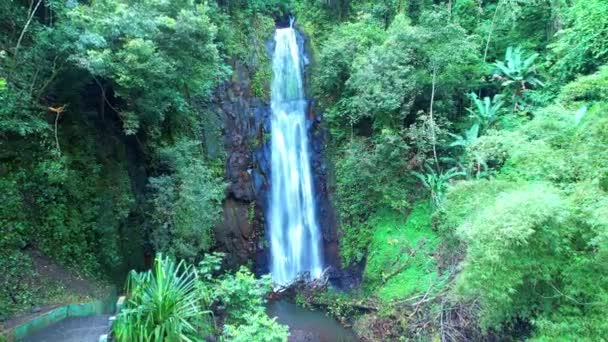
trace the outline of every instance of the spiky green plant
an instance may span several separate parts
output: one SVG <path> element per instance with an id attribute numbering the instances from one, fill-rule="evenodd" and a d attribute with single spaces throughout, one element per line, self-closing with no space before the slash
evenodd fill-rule
<path id="1" fill-rule="evenodd" d="M 412 174 L 422 182 L 423 186 L 430 191 L 432 204 L 436 207 L 439 206 L 443 198 L 448 184 L 451 179 L 460 176 L 465 176 L 464 172 L 458 170 L 458 168 L 452 168 L 444 172 L 438 172 L 427 164 L 424 164 L 425 173 L 417 172 L 412 172 Z"/>
<path id="2" fill-rule="evenodd" d="M 196 286 L 197 277 L 196 270 L 182 261 L 178 263 L 168 257 L 158 254 L 155 259 L 153 269 L 149 271 L 140 273 L 133 271 L 129 274 L 126 287 L 128 298 L 126 306 L 118 316 L 112 329 L 117 341 L 148 341 L 152 342 L 167 341 L 202 341 L 210 327 L 209 321 L 210 311 L 203 308 Z"/>

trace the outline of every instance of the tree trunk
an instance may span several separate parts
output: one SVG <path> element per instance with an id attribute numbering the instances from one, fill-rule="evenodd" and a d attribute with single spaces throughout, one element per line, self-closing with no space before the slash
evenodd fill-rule
<path id="1" fill-rule="evenodd" d="M 483 60 L 483 63 L 485 63 L 487 59 L 488 49 L 489 51 L 489 46 L 493 32 L 495 24 L 497 17 L 498 11 L 502 3 L 502 0 L 499 0 L 496 6 L 496 7 L 491 24 L 490 30 L 487 38 L 486 43 Z"/>
<path id="2" fill-rule="evenodd" d="M 38 0 L 38 1 L 35 6 L 31 11 L 29 15 L 28 19 L 19 37 L 15 48 L 15 52 L 14 57 L 15 55 L 15 60 L 17 59 L 18 51 L 20 47 L 22 40 L 23 39 L 26 32 L 37 10 L 42 2 L 42 0 Z"/>
<path id="3" fill-rule="evenodd" d="M 430 105 L 429 113 L 430 117 L 431 124 L 431 128 L 433 155 L 438 172 L 439 170 L 439 166 L 436 148 L 436 142 L 435 123 L 433 111 L 434 100 L 436 88 L 436 78 L 437 68 L 435 67 L 433 68 L 432 83 L 432 89 Z"/>

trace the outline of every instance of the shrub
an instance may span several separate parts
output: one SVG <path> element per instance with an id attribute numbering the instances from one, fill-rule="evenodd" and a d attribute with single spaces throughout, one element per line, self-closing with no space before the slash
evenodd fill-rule
<path id="1" fill-rule="evenodd" d="M 555 63 L 552 67 L 553 72 L 562 80 L 568 81 L 572 79 L 578 74 L 585 74 L 593 72 L 600 66 L 608 61 L 608 19 L 604 14 L 608 12 L 608 3 L 602 0 L 575 0 L 572 6 L 566 10 L 565 17 L 567 26 L 558 34 L 559 38 L 552 46 Z"/>
<path id="2" fill-rule="evenodd" d="M 286 342 L 289 336 L 289 330 L 287 326 L 281 325 L 276 322 L 276 318 L 269 318 L 266 314 L 261 313 L 245 316 L 245 323 L 237 326 L 230 324 L 224 326 L 224 341 L 243 342 L 257 341 L 264 342 Z"/>
<path id="3" fill-rule="evenodd" d="M 152 236 L 152 241 L 158 250 L 179 258 L 183 258 L 193 261 L 212 246 L 213 241 L 212 228 L 221 215 L 221 202 L 224 196 L 224 182 L 211 168 L 208 162 L 204 160 L 198 149 L 198 141 L 181 141 L 175 144 L 165 147 L 160 150 L 161 165 L 169 172 L 149 179 L 149 187 L 151 194 L 149 201 L 153 210 L 151 216 L 153 225 Z"/>
<path id="4" fill-rule="evenodd" d="M 202 307 L 196 288 L 197 275 L 194 268 L 183 261 L 177 263 L 170 258 L 159 255 L 155 259 L 153 269 L 143 273 L 131 272 L 128 277 L 126 290 L 128 297 L 124 308 L 118 316 L 113 326 L 113 331 L 118 341 L 202 341 L 204 335 L 210 331 L 211 323 L 208 308 Z"/>

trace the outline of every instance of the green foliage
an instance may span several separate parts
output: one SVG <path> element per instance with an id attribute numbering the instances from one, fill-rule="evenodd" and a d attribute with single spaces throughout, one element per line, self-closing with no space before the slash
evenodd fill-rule
<path id="1" fill-rule="evenodd" d="M 449 183 L 448 182 L 453 178 L 464 175 L 464 173 L 455 168 L 446 171 L 441 173 L 436 172 L 434 169 L 427 164 L 425 164 L 425 169 L 426 173 L 412 172 L 413 175 L 420 180 L 424 187 L 430 191 L 432 203 L 436 206 L 440 205 L 443 199 L 445 191 Z"/>
<path id="2" fill-rule="evenodd" d="M 252 92 L 253 96 L 268 100 L 269 100 L 270 96 L 269 86 L 272 74 L 269 64 L 267 64 L 254 73 L 252 80 Z"/>
<path id="3" fill-rule="evenodd" d="M 264 276 L 258 280 L 246 267 L 242 266 L 234 275 L 227 276 L 221 279 L 217 287 L 217 295 L 228 314 L 228 321 L 235 323 L 243 324 L 252 323 L 246 319 L 253 314 L 263 314 L 264 310 L 265 297 L 271 290 L 272 281 L 269 275 Z"/>
<path id="4" fill-rule="evenodd" d="M 563 102 L 594 102 L 601 101 L 608 98 L 608 66 L 604 66 L 596 73 L 586 76 L 581 77 L 563 87 L 558 98 Z"/>
<path id="5" fill-rule="evenodd" d="M 474 211 L 478 209 L 479 203 L 489 203 L 494 200 L 495 195 L 513 189 L 516 185 L 509 182 L 497 180 L 482 180 L 472 181 L 468 180 L 458 182 L 451 186 L 446 195 L 445 202 L 438 214 L 440 218 L 439 232 L 444 236 L 450 233 L 449 229 L 462 225 Z"/>
<path id="6" fill-rule="evenodd" d="M 230 324 L 224 325 L 224 335 L 225 341 L 246 342 L 253 341 L 274 342 L 287 341 L 289 334 L 289 327 L 276 323 L 276 318 L 270 318 L 266 315 L 262 313 L 257 313 L 253 315 L 249 315 L 245 318 L 246 322 L 242 325 L 236 326 Z"/>
<path id="7" fill-rule="evenodd" d="M 414 266 L 383 282 L 382 274 L 391 269 L 377 254 L 398 231 L 386 233 L 375 224 L 385 206 L 404 212 L 416 198 L 413 192 L 416 177 L 431 190 L 431 197 L 445 199 L 435 207 L 437 230 L 442 239 L 437 254 L 441 270 L 461 270 L 451 292 L 473 308 L 478 304 L 477 323 L 501 336 L 518 332 L 521 323 L 531 323 L 533 339 L 603 340 L 607 328 L 600 317 L 605 314 L 605 251 L 600 245 L 605 239 L 605 212 L 598 209 L 608 187 L 606 148 L 606 99 L 605 42 L 605 20 L 596 16 L 606 12 L 602 1 L 503 0 L 488 2 L 457 0 L 435 6 L 425 1 L 354 2 L 346 20 L 322 18 L 318 26 L 307 21 L 306 30 L 312 33 L 317 60 L 312 85 L 324 108 L 331 137 L 331 158 L 336 168 L 336 201 L 342 228 L 341 250 L 344 262 L 367 260 L 364 283 L 383 299 L 399 298 L 421 273 Z M 493 79 L 481 76 L 482 63 L 495 60 Z M 434 172 L 413 174 L 437 153 Z M 597 73 L 565 85 L 560 82 L 598 69 Z M 452 170 L 455 175 L 467 176 L 463 182 L 435 170 Z M 404 251 L 393 250 L 385 255 L 404 257 Z M 465 96 L 468 92 L 472 103 L 468 109 Z M 510 114 L 502 108 L 507 105 L 512 107 Z"/>
<path id="8" fill-rule="evenodd" d="M 63 263 L 94 273 L 104 267 L 119 268 L 148 241 L 154 248 L 180 258 L 198 260 L 213 247 L 211 228 L 219 217 L 223 193 L 220 124 L 209 112 L 212 91 L 230 72 L 227 62 L 248 73 L 252 95 L 267 100 L 271 71 L 264 44 L 273 34 L 274 20 L 296 12 L 296 25 L 307 33 L 313 54 L 312 91 L 322 108 L 330 136 L 329 153 L 335 168 L 335 198 L 342 229 L 341 250 L 344 263 L 367 260 L 364 285 L 387 303 L 426 290 L 446 268 L 460 270 L 451 293 L 481 309 L 471 321 L 504 335 L 517 323 L 530 323 L 532 340 L 602 340 L 606 337 L 608 214 L 607 69 L 607 2 L 600 0 L 399 1 L 236 0 L 214 2 L 104 0 L 80 3 L 52 1 L 33 14 L 25 1 L 0 1 L 0 188 L 0 271 L 0 308 L 5 316 L 35 301 L 21 270 L 32 268 L 26 250 L 35 246 Z M 223 339 L 286 340 L 287 330 L 263 314 L 263 299 L 269 288 L 268 278 L 258 280 L 244 267 L 234 274 L 220 273 L 220 257 L 207 254 L 197 270 L 182 264 L 178 277 L 189 274 L 196 279 L 193 292 L 199 312 L 190 324 L 198 333 L 212 329 L 207 311 L 213 307 L 226 319 Z M 423 181 L 437 205 L 418 204 L 404 224 L 401 218 L 420 197 L 417 181 Z M 329 310 L 341 317 L 353 314 L 339 297 Z M 494 81 L 481 75 L 485 62 L 499 59 L 494 65 Z M 437 214 L 441 249 L 430 224 L 432 210 Z M 432 157 L 435 167 L 414 175 Z M 188 325 L 178 324 L 161 334 L 172 334 Z M 520 115 L 510 115 L 501 109 L 507 103 Z M 420 241 L 434 241 L 410 256 Z M 51 109 L 67 105 L 61 115 Z M 461 171 L 468 180 L 455 181 Z M 454 326 L 441 320 L 441 329 Z M 151 281 L 138 288 L 153 288 Z M 391 317 L 399 325 L 407 321 Z M 568 85 L 562 83 L 584 75 Z"/>
<path id="9" fill-rule="evenodd" d="M 314 69 L 313 84 L 313 89 L 316 98 L 328 105 L 334 103 L 343 90 L 346 82 L 353 73 L 353 56 L 361 55 L 371 47 L 383 41 L 386 35 L 384 31 L 375 23 L 365 16 L 363 20 L 352 23 L 346 23 L 335 28 L 326 41 L 321 46 Z"/>
<path id="10" fill-rule="evenodd" d="M 167 115 L 190 116 L 195 113 L 190 106 L 188 96 L 208 96 L 222 74 L 218 51 L 214 42 L 216 29 L 208 17 L 208 7 L 189 1 L 181 1 L 178 6 L 161 1 L 151 0 L 135 3 L 108 0 L 95 2 L 90 5 L 80 5 L 67 13 L 70 21 L 79 31 L 80 37 L 76 44 L 79 48 L 70 58 L 94 76 L 110 81 L 116 94 L 129 102 L 119 112 L 123 122 L 123 128 L 126 134 L 135 134 L 142 125 L 162 123 Z"/>
<path id="11" fill-rule="evenodd" d="M 479 18 L 481 14 L 481 9 L 478 4 L 475 0 L 454 0 L 453 14 L 456 21 L 464 28 L 468 31 L 472 31 L 476 28 Z"/>
<path id="12" fill-rule="evenodd" d="M 608 34 L 608 18 L 604 15 L 608 10 L 608 4 L 601 0 L 577 0 L 572 2 L 571 6 L 565 10 L 565 27 L 559 32 L 557 41 L 551 46 L 553 54 L 553 64 L 551 68 L 555 75 L 563 81 L 570 81 L 579 73 L 585 74 L 592 73 L 608 61 L 608 44 L 605 38 Z"/>
<path id="13" fill-rule="evenodd" d="M 344 265 L 356 261 L 361 261 L 370 238 L 371 231 L 365 222 L 376 210 L 387 207 L 400 212 L 404 212 L 410 207 L 410 199 L 403 195 L 409 186 L 413 184 L 412 179 L 405 171 L 407 160 L 403 160 L 400 156 L 407 152 L 408 146 L 404 142 L 406 138 L 402 134 L 386 129 L 378 136 L 375 144 L 370 144 L 370 139 L 358 138 L 352 139 L 345 147 L 336 165 L 337 187 L 337 205 L 341 219 L 343 236 L 341 240 L 341 254 Z M 377 169 L 378 164 L 383 164 L 385 168 Z"/>
<path id="14" fill-rule="evenodd" d="M 26 228 L 23 215 L 22 204 L 16 181 L 3 176 L 0 180 L 0 186 L 3 190 L 0 196 L 0 200 L 3 204 L 0 208 L 0 230 L 2 233 L 0 240 L 0 268 L 2 272 L 0 276 L 0 308 L 2 313 L 2 317 L 10 315 L 18 304 L 27 302 L 26 298 L 29 294 L 25 279 L 28 275 L 26 270 L 30 269 L 30 258 L 20 250 L 26 245 L 24 234 Z"/>
<path id="15" fill-rule="evenodd" d="M 217 270 L 219 259 L 208 261 L 208 255 L 200 266 L 201 273 L 206 275 L 207 282 L 201 284 L 202 292 L 211 294 L 211 296 L 225 314 L 225 323 L 222 338 L 227 341 L 244 341 L 253 339 L 263 341 L 286 341 L 289 335 L 288 327 L 277 323 L 275 318 L 268 317 L 265 312 L 265 298 L 272 288 L 271 276 L 267 275 L 257 279 L 247 268 L 243 266 L 233 274 L 225 274 L 215 278 L 210 277 L 210 270 Z"/>
<path id="16" fill-rule="evenodd" d="M 169 258 L 158 255 L 155 260 L 153 270 L 143 273 L 131 272 L 128 277 L 126 289 L 128 296 L 127 302 L 113 325 L 113 331 L 118 341 L 179 341 L 203 341 L 201 337 L 210 330 L 210 312 L 206 307 L 202 307 L 196 288 L 197 275 L 194 268 L 182 262 L 177 263 Z"/>
<path id="17" fill-rule="evenodd" d="M 408 24 L 406 19 L 399 17 L 392 24 L 387 38 L 383 44 L 374 47 L 363 57 L 355 59 L 353 65 L 354 72 L 345 84 L 348 97 L 342 101 L 343 114 L 347 116 L 351 126 L 366 117 L 371 118 L 377 128 L 386 127 L 397 128 L 399 123 L 405 116 L 406 112 L 404 107 L 408 101 L 407 94 L 413 94 L 415 83 L 410 81 L 413 70 L 413 65 L 414 52 L 412 47 L 401 32 L 407 32 Z"/>
<path id="18" fill-rule="evenodd" d="M 480 140 L 500 142 L 500 147 L 493 143 L 476 144 L 478 151 L 488 156 L 501 154 L 504 164 L 494 180 L 459 183 L 450 189 L 440 215 L 440 231 L 443 237 L 453 239 L 453 233 L 466 245 L 466 255 L 456 282 L 456 291 L 466 299 L 479 301 L 481 305 L 479 316 L 483 327 L 496 329 L 510 326 L 522 320 L 531 322 L 534 327 L 533 340 L 546 341 L 564 337 L 583 340 L 601 340 L 608 328 L 599 317 L 606 314 L 605 250 L 601 245 L 605 239 L 606 213 L 604 206 L 608 197 L 600 184 L 602 175 L 606 173 L 608 161 L 600 151 L 608 148 L 608 142 L 601 132 L 606 130 L 606 104 L 591 94 L 602 90 L 603 70 L 595 75 L 581 78 L 565 87 L 558 98 L 564 102 L 536 111 L 534 119 L 511 132 L 491 132 Z M 591 106 L 581 110 L 581 103 Z"/>
<path id="19" fill-rule="evenodd" d="M 559 230 L 563 228 L 565 203 L 557 191 L 548 186 L 533 185 L 499 195 L 493 204 L 487 205 L 476 214 L 473 219 L 462 224 L 458 229 L 458 235 L 467 245 L 467 255 L 463 266 L 464 270 L 459 276 L 458 284 L 460 291 L 471 296 L 478 296 L 483 303 L 482 322 L 486 326 L 494 326 L 502 322 L 514 319 L 514 312 L 523 319 L 531 315 L 530 311 L 547 304 L 537 292 L 541 293 L 547 290 L 550 281 L 564 261 L 563 257 L 555 253 L 554 247 L 562 238 Z"/>
<path id="20" fill-rule="evenodd" d="M 244 34 L 239 43 L 241 47 L 248 47 L 248 51 L 243 51 L 239 57 L 245 60 L 251 71 L 251 87 L 252 95 L 260 98 L 268 102 L 270 101 L 270 85 L 272 74 L 271 62 L 265 44 L 268 40 L 272 39 L 275 27 L 274 20 L 270 17 L 257 14 L 252 17 L 247 17 L 239 19 L 239 25 L 244 25 L 241 30 Z"/>
<path id="21" fill-rule="evenodd" d="M 436 83 L 441 85 L 441 93 L 448 93 L 473 72 L 467 66 L 475 65 L 474 42 L 469 39 L 462 28 L 455 24 L 447 24 L 446 12 L 438 10 L 437 12 L 426 12 L 421 16 L 421 26 L 413 26 L 403 15 L 398 15 L 387 30 L 387 37 L 383 44 L 375 46 L 359 58 L 354 58 L 352 75 L 346 83 L 345 98 L 340 102 L 341 116 L 347 116 L 351 125 L 366 117 L 372 118 L 375 128 L 400 128 L 404 119 L 412 110 L 412 103 L 420 92 L 431 87 L 434 78 Z"/>
<path id="22" fill-rule="evenodd" d="M 508 88 L 513 88 L 517 91 L 524 91 L 530 86 L 542 86 L 543 84 L 535 75 L 536 71 L 533 64 L 539 55 L 535 53 L 529 56 L 524 56 L 524 53 L 520 47 L 515 48 L 509 47 L 506 52 L 504 61 L 498 61 L 493 64 L 502 82 L 501 85 Z"/>
<path id="23" fill-rule="evenodd" d="M 506 90 L 507 94 L 511 96 L 511 100 L 513 104 L 513 111 L 517 109 L 522 96 L 531 88 L 540 87 L 545 85 L 537 76 L 535 61 L 539 55 L 536 53 L 526 56 L 524 51 L 519 47 L 516 48 L 508 47 L 506 52 L 504 61 L 496 61 L 493 65 L 495 71 L 494 78 L 501 82 L 501 86 Z"/>
<path id="24" fill-rule="evenodd" d="M 465 24 L 469 24 L 468 28 L 483 40 L 484 48 L 481 52 L 485 62 L 501 58 L 504 51 L 515 43 L 525 49 L 540 51 L 544 50 L 561 24 L 563 9 L 565 1 L 539 0 L 502 0 L 482 3 L 465 0 L 456 0 L 455 5 L 455 11 L 459 6 L 459 2 L 465 3 L 465 9 L 457 11 L 457 20 Z"/>
<path id="25" fill-rule="evenodd" d="M 435 262 L 431 255 L 436 247 L 438 240 L 431 227 L 430 217 L 431 213 L 429 205 L 425 203 L 419 203 L 412 210 L 404 223 L 402 216 L 389 212 L 380 212 L 370 220 L 370 224 L 373 228 L 373 232 L 364 273 L 364 285 L 368 290 L 377 291 L 380 298 L 386 301 L 406 298 L 420 292 L 426 291 L 437 278 Z"/>
<path id="26" fill-rule="evenodd" d="M 47 254 L 68 265 L 78 264 L 84 272 L 96 272 L 103 266 L 120 267 L 123 260 L 120 253 L 118 234 L 126 220 L 133 205 L 130 180 L 124 163 L 112 159 L 125 151 L 112 145 L 111 139 L 85 125 L 76 130 L 69 129 L 82 123 L 78 120 L 66 120 L 62 123 L 65 129 L 59 141 L 63 144 L 63 156 L 58 156 L 52 147 L 41 147 L 36 144 L 23 144 L 22 140 L 2 143 L 5 148 L 7 161 L 1 173 L 5 184 L 6 194 L 2 228 L 6 251 L 18 257 L 26 247 L 34 245 Z M 19 145 L 28 156 L 15 154 L 15 144 Z M 96 141 L 106 146 L 96 146 Z M 77 145 L 68 142 L 79 141 Z"/>
<path id="27" fill-rule="evenodd" d="M 333 140 L 331 157 L 336 165 L 337 193 L 336 199 L 344 235 L 340 246 L 344 263 L 362 259 L 364 248 L 369 240 L 369 226 L 365 223 L 369 216 L 379 208 L 389 207 L 402 212 L 406 211 L 415 195 L 410 191 L 415 180 L 410 171 L 420 165 L 437 141 L 443 139 L 441 125 L 445 122 L 444 118 L 432 118 L 426 113 L 430 102 L 429 92 L 434 85 L 438 93 L 434 97 L 436 111 L 447 113 L 453 112 L 454 91 L 463 92 L 463 83 L 479 74 L 478 59 L 475 55 L 476 43 L 459 25 L 450 21 L 448 12 L 441 8 L 420 12 L 416 17 L 420 24 L 415 26 L 409 17 L 401 13 L 388 20 L 381 16 L 361 14 L 353 21 L 339 25 L 320 46 L 313 77 L 313 89 L 327 109 L 326 117 Z M 404 5 L 386 2 L 388 13 Z M 368 3 L 360 8 L 379 8 L 380 4 Z"/>
<path id="28" fill-rule="evenodd" d="M 266 15 L 273 15 L 280 16 L 288 13 L 289 10 L 293 4 L 291 0 L 230 0 L 220 2 L 231 11 L 241 12 L 246 15 L 255 15 L 259 14 Z"/>
<path id="29" fill-rule="evenodd" d="M 480 125 L 478 123 L 471 125 L 471 128 L 466 131 L 464 135 L 460 136 L 459 135 L 449 134 L 456 139 L 450 144 L 450 147 L 454 147 L 458 146 L 467 148 L 471 146 L 476 142 L 479 135 L 479 131 Z M 424 176 L 422 180 L 425 184 L 427 181 Z"/>
<path id="30" fill-rule="evenodd" d="M 328 289 L 327 291 L 316 293 L 313 299 L 313 304 L 326 307 L 327 313 L 341 322 L 348 322 L 360 314 L 359 310 L 352 305 L 358 299 L 358 295 L 353 292 L 345 292 Z"/>
<path id="31" fill-rule="evenodd" d="M 169 171 L 166 175 L 151 177 L 149 187 L 151 191 L 150 202 L 153 212 L 152 221 L 154 225 L 152 232 L 152 240 L 156 248 L 176 257 L 193 261 L 203 252 L 209 250 L 213 243 L 212 228 L 219 218 L 221 213 L 221 201 L 223 200 L 225 184 L 221 178 L 214 174 L 197 149 L 200 143 L 193 141 L 180 141 L 174 145 L 165 147 L 160 149 L 161 164 Z"/>
<path id="32" fill-rule="evenodd" d="M 476 93 L 470 93 L 469 96 L 473 103 L 474 104 L 473 109 L 467 107 L 467 111 L 475 118 L 479 125 L 480 125 L 485 129 L 491 128 L 496 122 L 498 120 L 501 113 L 502 106 L 504 105 L 500 95 L 495 95 L 491 100 L 489 96 L 482 99 L 479 99 Z"/>
<path id="33" fill-rule="evenodd" d="M 21 279 L 15 272 L 20 267 L 25 275 L 30 267 L 24 251 L 34 246 L 64 265 L 77 267 L 87 273 L 101 274 L 104 269 L 113 275 L 140 263 L 146 241 L 152 234 L 155 246 L 177 255 L 193 258 L 212 244 L 210 229 L 219 213 L 219 203 L 223 196 L 223 185 L 205 146 L 190 141 L 214 136 L 213 119 L 206 117 L 200 103 L 205 103 L 218 83 L 224 79 L 228 69 L 221 62 L 217 31 L 210 14 L 218 7 L 186 1 L 168 3 L 154 0 L 140 2 L 103 0 L 89 3 L 45 1 L 35 14 L 22 2 L 3 2 L 0 6 L 0 103 L 0 140 L 2 165 L 0 179 L 7 187 L 7 202 L 0 231 L 6 238 L 1 243 L 5 254 L 15 256 L 2 265 L 3 273 L 14 275 L 14 282 Z M 189 160 L 179 165 L 172 165 L 166 153 L 180 154 Z M 148 183 L 168 186 L 144 193 L 147 174 L 152 176 Z M 23 285 L 8 285 L 17 297 L 29 293 Z M 144 222 L 153 232 L 141 228 Z M 65 108 L 62 113 L 53 108 Z"/>
<path id="34" fill-rule="evenodd" d="M 336 172 L 338 180 L 338 205 L 341 213 L 347 218 L 351 219 L 353 223 L 358 223 L 357 219 L 361 218 L 365 219 L 374 205 L 379 199 L 373 180 L 376 175 L 373 154 L 366 145 L 367 141 L 363 139 L 353 139 L 346 148 L 343 159 L 338 162 L 336 166 Z M 366 194 L 365 198 L 361 198 L 361 193 Z"/>
<path id="35" fill-rule="evenodd" d="M 268 274 L 257 279 L 244 265 L 234 273 L 226 273 L 218 275 L 223 255 L 218 253 L 206 255 L 199 265 L 199 276 L 198 291 L 205 303 L 214 304 L 221 312 L 225 319 L 221 340 L 232 341 L 242 341 L 247 338 L 263 341 L 286 341 L 289 334 L 288 327 L 279 324 L 265 314 L 265 297 L 271 290 L 271 278 Z"/>
<path id="36" fill-rule="evenodd" d="M 222 340 L 231 341 L 241 341 L 246 338 L 264 341 L 286 341 L 288 336 L 288 327 L 279 324 L 264 313 L 265 296 L 272 289 L 269 275 L 257 280 L 252 273 L 244 267 L 234 273 L 220 273 L 223 254 L 207 254 L 197 268 L 183 261 L 177 263 L 170 258 L 158 254 L 155 260 L 153 269 L 144 273 L 130 272 L 127 282 L 127 302 L 113 326 L 113 332 L 119 341 L 131 341 L 135 340 L 150 341 L 201 341 L 215 333 L 212 308 L 221 311 L 224 321 Z"/>

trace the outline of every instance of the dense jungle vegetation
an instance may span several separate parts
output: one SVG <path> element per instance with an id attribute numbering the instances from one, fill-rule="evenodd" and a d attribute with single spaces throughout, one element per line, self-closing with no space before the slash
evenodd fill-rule
<path id="1" fill-rule="evenodd" d="M 215 254 L 212 229 L 220 218 L 225 185 L 221 122 L 210 110 L 215 89 L 231 77 L 235 60 L 249 68 L 254 96 L 267 99 L 270 70 L 264 42 L 272 38 L 276 21 L 293 13 L 297 28 L 307 36 L 312 59 L 308 88 L 329 134 L 326 148 L 333 179 L 330 185 L 341 232 L 340 251 L 343 267 L 363 274 L 361 286 L 348 292 L 333 290 L 297 299 L 300 304 L 324 309 L 353 328 L 364 340 L 470 340 L 605 341 L 608 334 L 608 20 L 607 0 L 171 0 L 0 0 L 0 319 L 7 319 L 49 300 L 35 284 L 30 251 L 39 250 L 57 262 L 89 277 L 122 279 L 129 269 L 144 270 L 141 255 L 159 253 L 151 271 L 129 274 L 130 301 L 114 329 L 119 340 L 193 340 L 214 334 L 231 341 L 285 341 L 288 330 L 264 314 L 264 298 L 271 289 L 270 278 L 255 278 L 247 268 L 221 271 L 221 255 Z"/>

